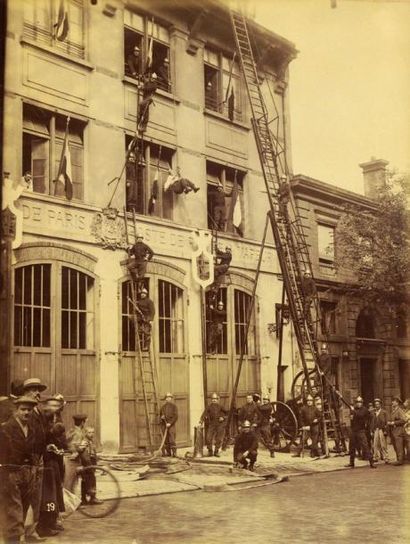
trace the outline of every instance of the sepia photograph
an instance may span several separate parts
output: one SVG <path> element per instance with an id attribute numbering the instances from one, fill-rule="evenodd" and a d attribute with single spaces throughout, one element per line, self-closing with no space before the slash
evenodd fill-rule
<path id="1" fill-rule="evenodd" d="M 0 204 L 0 544 L 375 544 L 406 544 L 410 537 L 410 0 L 0 0 Z"/>

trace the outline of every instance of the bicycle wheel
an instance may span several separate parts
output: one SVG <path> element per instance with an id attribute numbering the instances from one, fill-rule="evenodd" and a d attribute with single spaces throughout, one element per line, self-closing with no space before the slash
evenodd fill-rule
<path id="1" fill-rule="evenodd" d="M 79 469 L 80 482 L 79 480 L 75 494 L 82 500 L 78 511 L 85 516 L 92 518 L 103 518 L 115 512 L 119 505 L 121 499 L 119 482 L 112 472 L 103 466 L 90 466 Z M 98 500 L 93 500 L 93 497 Z"/>

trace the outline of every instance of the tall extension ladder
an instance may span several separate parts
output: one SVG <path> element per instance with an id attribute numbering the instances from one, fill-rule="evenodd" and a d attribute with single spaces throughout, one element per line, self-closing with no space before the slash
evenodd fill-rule
<path id="1" fill-rule="evenodd" d="M 317 380 L 321 383 L 325 410 L 324 427 L 326 455 L 328 452 L 327 437 L 330 431 L 342 437 L 341 423 L 336 399 L 340 398 L 345 405 L 350 406 L 338 393 L 337 398 L 332 392 L 333 386 L 320 370 L 318 342 L 315 328 L 320 318 L 319 300 L 317 294 L 312 297 L 314 318 L 310 308 L 306 312 L 307 298 L 303 290 L 303 277 L 305 271 L 312 272 L 308 246 L 305 237 L 302 224 L 290 189 L 286 164 L 285 150 L 281 144 L 278 137 L 271 131 L 267 108 L 261 90 L 245 17 L 232 9 L 230 15 L 242 71 L 244 78 L 252 114 L 252 125 L 264 178 L 270 207 L 270 220 L 292 320 L 297 341 L 308 390 L 311 390 L 309 374 L 309 366 L 317 369 Z M 281 205 L 282 183 L 287 183 L 289 205 Z M 281 181 L 286 177 L 286 182 Z"/>
<path id="2" fill-rule="evenodd" d="M 160 445 L 162 437 L 159 424 L 160 407 L 159 402 L 157 371 L 151 343 L 148 351 L 141 350 L 141 341 L 138 323 L 138 318 L 141 313 L 137 305 L 138 295 L 138 286 L 131 276 L 130 282 L 131 290 L 131 297 L 127 302 L 131 304 L 134 319 L 135 337 L 135 361 L 133 367 L 133 377 L 135 394 L 136 420 L 138 425 L 138 399 L 140 387 L 144 404 L 145 426 L 148 444 L 150 451 L 154 451 L 154 449 Z M 136 215 L 134 210 L 131 215 L 124 207 L 124 216 L 127 247 L 130 247 L 130 238 L 128 230 L 128 219 L 130 214 L 133 222 L 134 240 L 136 240 L 137 234 Z"/>

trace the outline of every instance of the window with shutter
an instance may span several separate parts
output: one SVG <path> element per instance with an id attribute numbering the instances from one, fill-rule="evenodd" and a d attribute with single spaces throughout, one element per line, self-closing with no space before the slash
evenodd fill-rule
<path id="1" fill-rule="evenodd" d="M 31 138 L 31 166 L 30 171 L 32 172 L 33 188 L 33 192 L 48 193 L 48 140 L 36 138 Z"/>

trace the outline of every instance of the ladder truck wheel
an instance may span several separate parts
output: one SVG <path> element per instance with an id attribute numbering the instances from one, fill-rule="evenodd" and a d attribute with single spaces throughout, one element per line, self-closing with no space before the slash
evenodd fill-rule
<path id="1" fill-rule="evenodd" d="M 275 421 L 273 425 L 273 435 L 275 448 L 281 450 L 289 450 L 291 444 L 294 443 L 298 435 L 298 421 L 292 409 L 286 404 L 280 401 L 272 401 L 273 417 Z"/>
<path id="2" fill-rule="evenodd" d="M 297 400 L 301 398 L 305 398 L 308 393 L 308 389 L 305 374 L 303 370 L 297 373 L 292 383 L 291 389 L 292 399 Z M 314 368 L 309 370 L 309 375 L 310 383 L 311 387 L 316 387 L 318 390 L 318 394 L 322 397 L 322 382 L 318 374 L 317 370 Z"/>

